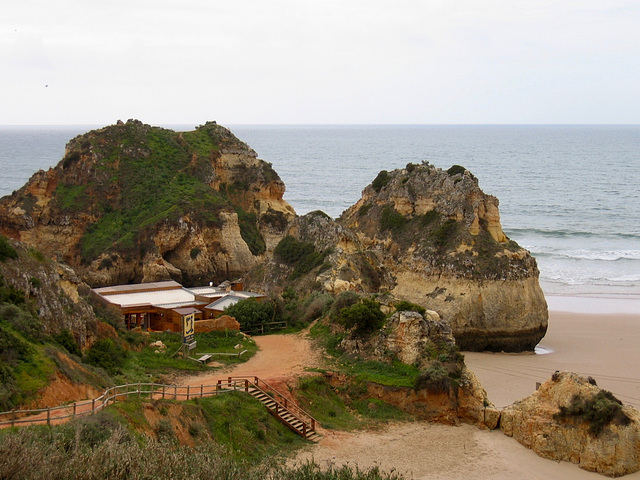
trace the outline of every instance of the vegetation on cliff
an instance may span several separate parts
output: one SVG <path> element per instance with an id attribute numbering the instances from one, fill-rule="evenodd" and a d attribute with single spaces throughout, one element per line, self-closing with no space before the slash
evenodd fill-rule
<path id="1" fill-rule="evenodd" d="M 129 120 L 78 136 L 69 142 L 64 158 L 53 170 L 36 173 L 25 186 L 1 202 L 0 209 L 4 232 L 12 237 L 32 241 L 31 232 L 37 232 L 38 246 L 47 255 L 61 257 L 93 285 L 154 279 L 183 275 L 188 284 L 190 276 L 216 278 L 219 272 L 232 270 L 239 274 L 265 252 L 269 235 L 279 234 L 294 214 L 293 209 L 281 199 L 285 187 L 271 165 L 256 158 L 256 153 L 226 129 L 211 121 L 188 132 L 178 132 Z M 154 267 L 160 259 L 168 264 L 166 269 Z M 233 230 L 233 236 L 221 235 L 224 227 Z M 202 254 L 199 258 L 189 255 L 197 247 Z M 232 255 L 238 248 L 243 255 Z M 65 231 L 66 241 L 58 237 Z M 189 233 L 200 232 L 199 239 Z M 225 245 L 233 237 L 234 245 Z"/>

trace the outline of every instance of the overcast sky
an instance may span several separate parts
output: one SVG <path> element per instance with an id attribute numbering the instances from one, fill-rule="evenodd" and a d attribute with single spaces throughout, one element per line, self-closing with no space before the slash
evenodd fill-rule
<path id="1" fill-rule="evenodd" d="M 120 119 L 136 118 L 151 124 L 199 124 L 211 119 L 223 124 L 455 124 L 640 123 L 640 2 L 636 0 L 566 0 L 562 1 L 510 0 L 225 0 L 101 0 L 2 0 L 0 7 L 0 124 L 111 124 Z"/>

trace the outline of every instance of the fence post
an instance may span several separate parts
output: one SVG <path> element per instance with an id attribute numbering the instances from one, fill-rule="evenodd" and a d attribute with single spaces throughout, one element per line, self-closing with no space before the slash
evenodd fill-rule
<path id="1" fill-rule="evenodd" d="M 190 387 L 188 384 L 187 389 L 187 400 L 189 400 L 190 394 Z"/>
<path id="2" fill-rule="evenodd" d="M 73 407 L 73 418 L 77 417 L 76 416 L 77 408 L 77 402 L 74 402 Z"/>
<path id="3" fill-rule="evenodd" d="M 47 407 L 47 426 L 50 426 L 50 412 L 51 408 L 49 407 Z"/>
<path id="4" fill-rule="evenodd" d="M 203 396 L 203 384 L 201 384 L 200 395 L 202 399 Z"/>
<path id="5" fill-rule="evenodd" d="M 174 386 L 174 400 L 177 400 L 177 386 Z"/>
<path id="6" fill-rule="evenodd" d="M 139 382 L 138 387 L 139 398 L 141 398 L 141 382 L 140 384 Z"/>
<path id="7" fill-rule="evenodd" d="M 285 408 L 288 408 L 288 401 L 286 397 L 284 399 L 284 404 Z"/>
<path id="8" fill-rule="evenodd" d="M 306 439 L 307 433 L 307 428 L 306 423 L 303 423 L 303 437 L 305 437 Z"/>
<path id="9" fill-rule="evenodd" d="M 165 386 L 163 383 L 162 388 L 162 399 L 166 398 L 165 397 Z"/>
<path id="10" fill-rule="evenodd" d="M 248 379 L 245 379 L 244 384 L 245 382 L 245 392 L 248 392 Z"/>
<path id="11" fill-rule="evenodd" d="M 11 426 L 13 429 L 15 422 L 15 409 L 12 410 L 11 421 Z"/>
<path id="12" fill-rule="evenodd" d="M 311 421 L 311 427 L 312 431 L 315 431 L 315 419 L 312 418 Z"/>
<path id="13" fill-rule="evenodd" d="M 221 388 L 221 381 L 219 378 L 216 385 L 216 394 L 218 393 Z"/>
<path id="14" fill-rule="evenodd" d="M 95 412 L 95 398 L 93 398 L 92 401 L 92 414 L 96 413 Z"/>

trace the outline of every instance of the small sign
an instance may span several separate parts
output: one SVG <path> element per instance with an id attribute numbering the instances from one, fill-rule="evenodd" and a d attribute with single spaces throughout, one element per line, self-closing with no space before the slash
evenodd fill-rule
<path id="1" fill-rule="evenodd" d="M 195 317 L 193 313 L 182 316 L 183 324 L 183 343 L 186 344 L 192 343 L 194 341 L 195 333 Z"/>

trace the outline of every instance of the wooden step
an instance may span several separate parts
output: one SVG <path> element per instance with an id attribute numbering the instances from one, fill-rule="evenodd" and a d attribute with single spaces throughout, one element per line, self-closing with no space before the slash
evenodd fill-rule
<path id="1" fill-rule="evenodd" d="M 319 441 L 320 436 L 307 425 L 299 418 L 288 409 L 278 403 L 269 395 L 260 389 L 252 387 L 247 390 L 247 392 L 262 403 L 267 408 L 274 413 L 277 407 L 277 416 L 293 430 L 302 436 L 304 436 L 311 441 Z"/>

